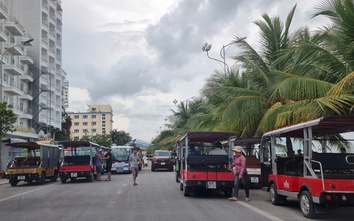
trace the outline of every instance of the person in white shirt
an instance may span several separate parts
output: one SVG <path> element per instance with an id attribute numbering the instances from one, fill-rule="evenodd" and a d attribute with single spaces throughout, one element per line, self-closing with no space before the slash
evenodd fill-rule
<path id="1" fill-rule="evenodd" d="M 209 155 L 227 155 L 226 151 L 223 148 L 222 150 L 222 146 L 220 142 L 218 141 L 214 143 L 213 148 L 209 153 Z"/>

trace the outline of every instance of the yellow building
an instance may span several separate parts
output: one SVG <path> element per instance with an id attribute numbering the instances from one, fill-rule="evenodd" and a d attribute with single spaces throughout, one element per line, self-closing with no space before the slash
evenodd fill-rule
<path id="1" fill-rule="evenodd" d="M 71 131 L 71 136 L 74 140 L 78 140 L 85 135 L 92 137 L 98 134 L 108 134 L 112 131 L 113 119 L 113 111 L 111 105 L 88 105 L 88 112 L 68 112 L 68 114 L 71 118 L 72 122 Z"/>

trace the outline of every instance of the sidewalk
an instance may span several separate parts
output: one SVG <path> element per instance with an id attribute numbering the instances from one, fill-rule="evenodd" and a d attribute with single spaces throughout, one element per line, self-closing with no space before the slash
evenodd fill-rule
<path id="1" fill-rule="evenodd" d="M 4 178 L 0 178 L 0 185 L 4 184 L 8 184 L 9 182 L 9 180 Z"/>

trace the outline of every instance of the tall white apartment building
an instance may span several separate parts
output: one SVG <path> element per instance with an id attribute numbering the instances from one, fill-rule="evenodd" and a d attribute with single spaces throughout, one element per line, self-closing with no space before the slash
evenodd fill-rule
<path id="1" fill-rule="evenodd" d="M 33 47 L 27 48 L 35 63 L 30 67 L 33 74 L 32 99 L 32 106 L 33 126 L 38 133 L 41 130 L 47 134 L 61 128 L 62 117 L 63 83 L 67 74 L 62 69 L 62 15 L 61 0 L 1 0 L 6 6 L 11 14 L 15 16 L 25 29 L 26 33 L 30 33 L 33 39 Z"/>
<path id="2" fill-rule="evenodd" d="M 38 139 L 38 135 L 32 125 L 33 112 L 32 103 L 33 98 L 32 91 L 32 86 L 34 79 L 34 77 L 30 67 L 35 63 L 28 52 L 30 47 L 33 47 L 33 43 L 26 46 L 22 44 L 32 38 L 18 19 L 14 15 L 4 3 L 0 2 L 0 53 L 1 58 L 0 83 L 0 102 L 5 102 L 11 105 L 13 112 L 17 115 L 17 120 L 14 126 L 17 130 L 14 132 L 8 132 L 0 143 L 0 171 L 5 170 L 8 162 L 8 146 L 3 145 L 17 139 L 28 140 L 34 140 Z"/>
<path id="3" fill-rule="evenodd" d="M 62 96 L 62 100 L 63 98 L 62 103 L 63 109 L 66 110 L 69 106 L 69 82 L 70 81 L 63 79 Z M 65 74 L 67 73 L 65 72 L 64 72 Z"/>

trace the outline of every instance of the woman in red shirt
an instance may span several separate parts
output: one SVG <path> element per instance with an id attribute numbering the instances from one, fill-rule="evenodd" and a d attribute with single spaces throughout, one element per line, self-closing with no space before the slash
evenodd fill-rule
<path id="1" fill-rule="evenodd" d="M 232 150 L 235 152 L 233 165 L 230 167 L 235 167 L 234 186 L 234 196 L 228 199 L 232 201 L 237 201 L 238 199 L 238 194 L 240 186 L 241 179 L 246 193 L 246 197 L 245 201 L 249 201 L 249 177 L 247 173 L 246 166 L 246 159 L 242 152 L 242 147 L 240 146 L 235 146 Z"/>

